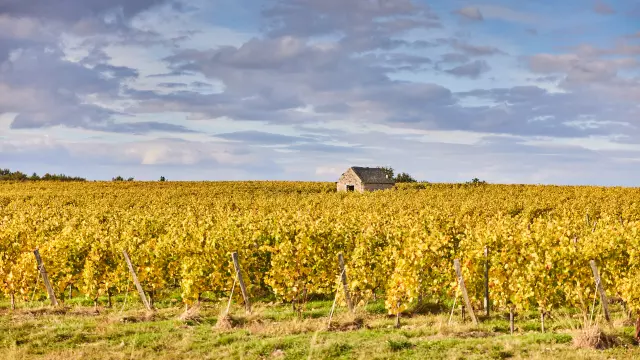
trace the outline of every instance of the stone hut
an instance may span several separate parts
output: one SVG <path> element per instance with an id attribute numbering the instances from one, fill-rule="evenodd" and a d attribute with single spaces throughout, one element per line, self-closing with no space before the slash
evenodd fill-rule
<path id="1" fill-rule="evenodd" d="M 393 179 L 388 177 L 386 173 L 380 168 L 358 167 L 352 167 L 342 174 L 337 183 L 337 191 L 356 191 L 360 192 L 390 189 L 394 187 L 395 183 Z"/>

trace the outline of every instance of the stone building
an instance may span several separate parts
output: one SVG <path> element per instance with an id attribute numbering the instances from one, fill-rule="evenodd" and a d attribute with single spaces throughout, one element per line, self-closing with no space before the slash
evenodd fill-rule
<path id="1" fill-rule="evenodd" d="M 390 189 L 394 187 L 395 183 L 393 179 L 388 177 L 386 173 L 381 168 L 357 167 L 352 167 L 342 174 L 337 183 L 337 191 L 356 191 L 360 192 Z"/>

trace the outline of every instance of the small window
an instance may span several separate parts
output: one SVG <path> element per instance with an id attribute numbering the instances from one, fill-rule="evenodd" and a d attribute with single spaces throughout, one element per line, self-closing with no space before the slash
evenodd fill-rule
<path id="1" fill-rule="evenodd" d="M 355 191 L 355 186 L 353 185 L 346 185 L 346 189 L 348 192 Z"/>

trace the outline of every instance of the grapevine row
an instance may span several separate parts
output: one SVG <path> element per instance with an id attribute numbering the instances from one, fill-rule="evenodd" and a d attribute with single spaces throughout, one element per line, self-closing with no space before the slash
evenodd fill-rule
<path id="1" fill-rule="evenodd" d="M 630 311 L 640 311 L 640 189 L 613 188 L 500 185 L 473 186 L 433 185 L 418 190 L 407 186 L 395 190 L 365 194 L 333 193 L 332 184 L 318 183 L 253 182 L 231 183 L 158 183 L 0 184 L 0 288 L 6 296 L 14 295 L 27 301 L 39 274 L 31 251 L 39 249 L 57 293 L 73 285 L 90 298 L 126 292 L 131 277 L 121 254 L 126 250 L 130 255 L 142 285 L 152 298 L 159 298 L 179 286 L 183 303 L 194 304 L 206 293 L 222 295 L 229 293 L 234 279 L 230 253 L 238 251 L 249 292 L 255 296 L 274 295 L 284 301 L 302 301 L 308 295 L 330 296 L 336 292 L 337 255 L 343 252 L 349 275 L 349 287 L 354 303 L 361 305 L 381 294 L 390 314 L 405 310 L 421 298 L 436 301 L 454 298 L 457 284 L 452 260 L 461 259 L 464 278 L 474 307 L 482 307 L 485 251 L 488 247 L 490 289 L 493 304 L 499 308 L 536 309 L 546 313 L 561 307 L 575 307 L 587 314 L 596 288 L 588 261 L 597 261 L 608 296 L 622 299 Z"/>

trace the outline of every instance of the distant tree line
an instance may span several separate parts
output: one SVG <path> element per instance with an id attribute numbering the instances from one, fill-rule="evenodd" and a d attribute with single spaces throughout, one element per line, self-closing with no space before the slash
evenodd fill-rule
<path id="1" fill-rule="evenodd" d="M 479 178 L 474 178 L 470 181 L 464 183 L 467 185 L 474 185 L 478 186 L 482 185 L 486 185 L 487 183 L 486 181 L 478 179 Z"/>
<path id="2" fill-rule="evenodd" d="M 126 179 L 120 175 L 112 178 L 112 181 L 117 182 L 121 182 L 126 181 L 130 182 L 135 181 L 135 179 L 134 177 L 130 177 Z M 161 176 L 159 180 L 161 182 L 167 182 L 166 178 L 167 177 Z"/>
<path id="3" fill-rule="evenodd" d="M 0 181 L 86 181 L 86 179 L 79 177 L 73 177 L 62 174 L 51 174 L 47 173 L 40 177 L 37 173 L 34 173 L 30 176 L 26 174 L 19 171 L 14 172 L 9 169 L 0 169 Z"/>
<path id="4" fill-rule="evenodd" d="M 405 172 L 395 174 L 394 168 L 386 166 L 388 167 L 378 167 L 385 172 L 389 179 L 393 179 L 397 183 L 420 183 L 419 186 L 429 183 L 425 181 L 418 181 L 409 174 Z M 472 180 L 464 183 L 464 185 L 477 186 L 488 185 L 487 181 L 481 180 L 477 178 L 473 178 Z"/>
<path id="5" fill-rule="evenodd" d="M 414 183 L 419 182 L 409 174 L 405 172 L 400 173 L 396 175 L 395 176 L 394 169 L 390 167 L 381 167 L 382 170 L 386 173 L 389 178 L 394 180 L 397 183 Z"/>

